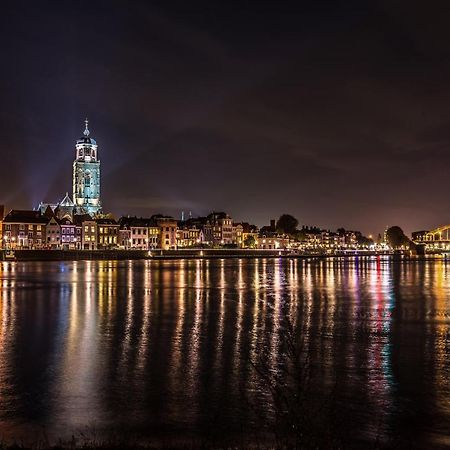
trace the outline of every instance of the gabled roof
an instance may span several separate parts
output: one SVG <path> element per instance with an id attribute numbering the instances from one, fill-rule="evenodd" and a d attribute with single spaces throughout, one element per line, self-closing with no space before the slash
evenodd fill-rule
<path id="1" fill-rule="evenodd" d="M 81 215 L 74 215 L 73 218 L 73 223 L 80 226 L 83 222 L 87 221 L 91 221 L 93 220 L 91 216 L 88 214 L 83 214 Z"/>
<path id="2" fill-rule="evenodd" d="M 156 225 L 153 219 L 151 218 L 139 218 L 135 216 L 131 217 L 121 217 L 118 221 L 121 227 L 121 228 L 138 227 L 151 227 Z"/>
<path id="3" fill-rule="evenodd" d="M 107 218 L 98 218 L 100 219 L 95 219 L 95 222 L 100 225 L 116 225 L 118 224 L 116 220 Z"/>
<path id="4" fill-rule="evenodd" d="M 66 194 L 62 201 L 59 204 L 59 206 L 66 207 L 73 207 L 75 206 L 73 201 L 70 198 L 68 193 L 66 191 Z"/>
<path id="5" fill-rule="evenodd" d="M 53 217 L 49 217 L 47 221 L 47 225 L 51 224 L 51 222 L 53 222 L 58 225 L 59 225 L 59 221 L 56 216 L 51 216 Z"/>
<path id="6" fill-rule="evenodd" d="M 50 219 L 55 216 L 55 214 L 53 210 L 49 204 L 43 214 L 47 219 Z"/>
<path id="7" fill-rule="evenodd" d="M 48 222 L 47 218 L 41 215 L 40 211 L 28 210 L 11 210 L 4 219 L 3 223 L 28 223 L 45 224 Z"/>
<path id="8" fill-rule="evenodd" d="M 61 219 L 58 219 L 58 221 L 60 225 L 69 226 L 74 226 L 74 223 L 67 217 L 65 217 Z"/>
<path id="9" fill-rule="evenodd" d="M 231 217 L 226 213 L 224 212 L 216 212 L 214 211 L 208 215 L 207 218 L 210 220 L 216 220 L 227 219 Z"/>

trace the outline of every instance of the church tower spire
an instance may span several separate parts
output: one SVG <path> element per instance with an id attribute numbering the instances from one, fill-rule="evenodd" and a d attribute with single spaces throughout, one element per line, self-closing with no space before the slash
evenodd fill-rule
<path id="1" fill-rule="evenodd" d="M 86 118 L 85 121 L 85 128 L 84 133 L 83 131 L 84 136 L 88 137 L 90 133 L 88 126 L 88 118 Z"/>

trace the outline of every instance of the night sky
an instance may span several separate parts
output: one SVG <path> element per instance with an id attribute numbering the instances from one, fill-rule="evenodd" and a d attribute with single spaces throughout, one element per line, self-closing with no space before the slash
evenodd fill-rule
<path id="1" fill-rule="evenodd" d="M 2 3 L 0 34 L 2 61 L 0 75 L 0 202 L 11 208 L 31 208 L 41 201 L 57 201 L 71 190 L 75 140 L 82 135 L 84 117 L 89 117 L 92 136 L 98 141 L 102 169 L 102 199 L 104 210 L 119 214 L 149 215 L 160 212 L 180 217 L 181 210 L 202 216 L 212 210 L 225 210 L 234 218 L 262 225 L 284 213 L 292 213 L 302 224 L 359 229 L 368 234 L 382 232 L 387 225 L 399 224 L 408 232 L 449 223 L 450 132 L 450 9 L 445 3 L 419 2 L 312 1 L 294 6 L 281 2 L 262 2 L 236 7 L 225 1 L 221 7 L 214 2 L 79 1 L 13 1 Z"/>

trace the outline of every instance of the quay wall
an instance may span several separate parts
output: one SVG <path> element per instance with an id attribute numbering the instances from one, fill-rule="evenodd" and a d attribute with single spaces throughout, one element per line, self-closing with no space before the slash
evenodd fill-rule
<path id="1" fill-rule="evenodd" d="M 276 257 L 289 258 L 321 257 L 334 256 L 356 256 L 356 253 L 346 254 L 327 255 L 313 254 L 294 254 L 288 251 L 278 250 L 236 249 L 189 249 L 167 250 L 125 250 L 114 249 L 112 250 L 14 250 L 14 258 L 8 258 L 5 250 L 0 250 L 0 260 L 33 261 L 88 260 L 122 260 L 145 259 L 200 259 L 237 258 L 272 258 Z M 357 254 L 363 256 L 375 255 L 375 252 L 366 252 Z"/>

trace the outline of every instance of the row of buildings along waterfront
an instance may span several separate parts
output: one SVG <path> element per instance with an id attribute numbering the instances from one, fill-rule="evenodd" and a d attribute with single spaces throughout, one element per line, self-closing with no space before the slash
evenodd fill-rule
<path id="1" fill-rule="evenodd" d="M 206 216 L 179 220 L 159 214 L 146 218 L 124 216 L 116 220 L 112 215 L 103 213 L 101 198 L 101 176 L 98 144 L 92 136 L 86 119 L 83 135 L 75 143 L 75 158 L 73 164 L 72 197 L 67 192 L 59 202 L 51 203 L 42 202 L 33 210 L 11 210 L 5 215 L 4 208 L 0 207 L 0 248 L 13 249 L 75 249 L 79 250 L 130 249 L 146 250 L 157 249 L 166 250 L 184 248 L 207 247 L 227 247 L 269 249 L 295 248 L 308 250 L 323 249 L 357 248 L 362 244 L 358 240 L 358 232 L 334 232 L 312 228 L 302 228 L 302 240 L 277 232 L 275 221 L 260 229 L 248 223 L 234 221 L 226 212 L 213 212 Z"/>
<path id="2" fill-rule="evenodd" d="M 117 249 L 150 250 L 154 249 L 171 250 L 186 248 L 222 247 L 237 248 L 319 250 L 359 249 L 358 232 L 348 231 L 339 233 L 312 228 L 303 229 L 304 236 L 301 241 L 276 231 L 275 221 L 271 221 L 271 225 L 259 228 L 248 223 L 234 222 L 230 216 L 223 212 L 213 212 L 207 216 L 180 220 L 158 214 L 149 218 L 123 217 L 117 220 L 110 216 L 101 216 L 93 217 L 87 214 L 76 214 L 70 216 L 57 206 L 53 211 L 49 205 L 45 211 L 35 210 L 11 210 L 0 222 L 0 236 L 3 249 L 57 249 L 96 250 Z"/>

